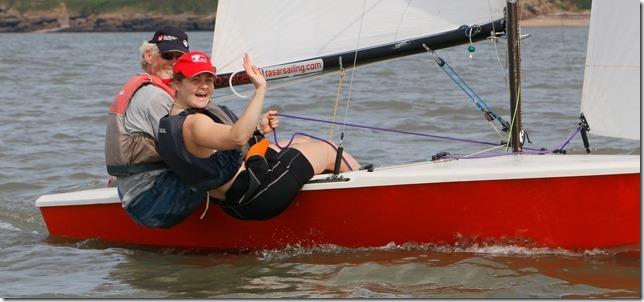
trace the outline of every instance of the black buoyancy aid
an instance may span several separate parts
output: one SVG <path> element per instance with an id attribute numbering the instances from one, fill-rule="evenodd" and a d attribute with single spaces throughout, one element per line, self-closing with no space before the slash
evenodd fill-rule
<path id="1" fill-rule="evenodd" d="M 187 183 L 198 190 L 208 190 L 216 188 L 224 184 L 233 178 L 243 162 L 242 152 L 235 150 L 216 151 L 209 158 L 201 158 L 193 156 L 186 148 L 183 139 L 183 127 L 185 120 L 190 114 L 201 113 L 206 115 L 218 123 L 225 124 L 219 117 L 206 110 L 192 109 L 188 109 L 175 116 L 166 116 L 161 119 L 159 124 L 158 143 L 158 147 L 161 157 L 170 168 L 173 171 Z M 224 106 L 219 106 L 232 121 L 236 121 L 236 116 Z"/>

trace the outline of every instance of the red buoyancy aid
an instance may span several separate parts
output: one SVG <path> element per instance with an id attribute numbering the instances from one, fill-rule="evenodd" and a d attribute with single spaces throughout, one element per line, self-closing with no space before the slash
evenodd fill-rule
<path id="1" fill-rule="evenodd" d="M 174 89 L 166 84 L 162 79 L 154 75 L 150 75 L 145 73 L 143 74 L 139 74 L 129 79 L 125 84 L 120 92 L 116 95 L 114 100 L 109 109 L 109 112 L 123 115 L 129 104 L 132 97 L 137 90 L 143 86 L 150 83 L 166 91 L 170 96 L 174 97 L 175 93 Z"/>
<path id="2" fill-rule="evenodd" d="M 145 133 L 138 132 L 130 133 L 125 129 L 125 113 L 133 96 L 141 87 L 151 84 L 162 89 L 174 98 L 175 92 L 171 87 L 164 83 L 162 79 L 156 76 L 147 74 L 140 74 L 129 79 L 115 98 L 109 109 L 107 124 L 105 147 L 105 158 L 108 174 L 115 176 L 125 176 L 142 172 L 166 168 L 166 166 L 161 159 L 153 137 Z"/>

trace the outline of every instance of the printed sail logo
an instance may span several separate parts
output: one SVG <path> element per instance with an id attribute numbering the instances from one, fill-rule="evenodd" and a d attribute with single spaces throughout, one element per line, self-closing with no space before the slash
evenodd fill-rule
<path id="1" fill-rule="evenodd" d="M 300 62 L 276 66 L 266 67 L 260 69 L 262 73 L 267 80 L 271 79 L 275 79 L 294 76 L 319 72 L 323 71 L 323 63 L 322 59 L 315 59 Z"/>

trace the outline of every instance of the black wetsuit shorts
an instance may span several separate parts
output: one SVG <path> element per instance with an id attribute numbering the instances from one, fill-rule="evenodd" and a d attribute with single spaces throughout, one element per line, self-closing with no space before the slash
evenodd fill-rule
<path id="1" fill-rule="evenodd" d="M 308 160 L 299 150 L 292 148 L 284 148 L 279 153 L 269 148 L 265 156 L 270 168 L 267 173 L 262 179 L 260 186 L 252 193 L 252 197 L 248 198 L 240 204 L 237 204 L 240 199 L 244 198 L 249 184 L 249 175 L 246 170 L 240 173 L 226 193 L 226 200 L 221 207 L 229 214 L 239 219 L 248 220 L 263 220 L 271 218 L 279 214 L 289 206 L 304 184 L 310 180 L 314 174 L 313 168 Z"/>

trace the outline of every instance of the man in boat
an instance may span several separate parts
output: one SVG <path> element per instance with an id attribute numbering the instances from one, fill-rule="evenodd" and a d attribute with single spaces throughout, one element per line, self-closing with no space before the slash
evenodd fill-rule
<path id="1" fill-rule="evenodd" d="M 108 173 L 116 178 L 116 184 L 123 207 L 132 219 L 139 224 L 150 227 L 170 227 L 180 222 L 195 210 L 205 198 L 205 192 L 192 190 L 172 172 L 168 171 L 160 157 L 156 145 L 158 123 L 161 117 L 168 114 L 175 92 L 168 84 L 172 77 L 172 68 L 178 57 L 189 50 L 188 37 L 184 31 L 175 27 L 165 27 L 156 31 L 152 39 L 142 43 L 139 49 L 140 55 L 140 62 L 143 72 L 130 78 L 116 97 L 109 110 L 105 146 L 105 156 Z"/>
<path id="2" fill-rule="evenodd" d="M 230 112 L 219 114 L 211 110 L 207 110 L 214 92 L 215 71 L 209 57 L 202 52 L 192 51 L 180 57 L 174 65 L 174 76 L 172 84 L 176 91 L 176 98 L 169 115 L 160 119 L 158 141 L 160 155 L 170 168 L 189 184 L 199 190 L 208 190 L 208 194 L 218 200 L 227 213 L 239 219 L 250 220 L 263 220 L 276 216 L 288 207 L 303 185 L 316 174 L 334 169 L 336 155 L 335 146 L 331 143 L 323 141 L 301 140 L 280 150 L 263 137 L 269 133 L 279 124 L 276 111 L 262 112 L 267 83 L 261 72 L 251 63 L 247 53 L 243 59 L 243 66 L 255 88 L 255 92 L 239 119 Z M 346 161 L 340 164 L 340 173 L 359 168 L 358 162 L 346 151 L 344 157 Z"/>

